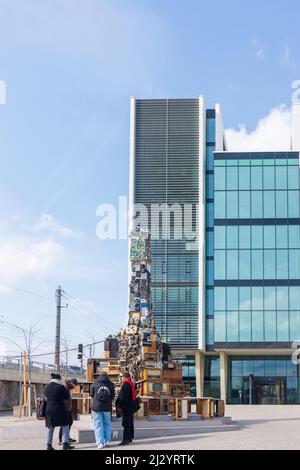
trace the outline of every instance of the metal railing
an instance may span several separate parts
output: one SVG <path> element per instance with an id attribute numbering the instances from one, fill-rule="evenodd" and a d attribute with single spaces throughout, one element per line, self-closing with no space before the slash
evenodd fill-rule
<path id="1" fill-rule="evenodd" d="M 30 369 L 32 373 L 50 374 L 57 371 L 54 365 L 41 363 L 32 360 Z M 86 370 L 75 367 L 70 366 L 66 367 L 61 366 L 61 375 L 71 377 L 71 376 L 78 377 L 85 377 Z M 8 360 L 0 357 L 0 368 L 5 369 L 16 370 L 20 370 L 20 359 Z M 27 363 L 27 371 L 28 369 L 28 361 Z"/>

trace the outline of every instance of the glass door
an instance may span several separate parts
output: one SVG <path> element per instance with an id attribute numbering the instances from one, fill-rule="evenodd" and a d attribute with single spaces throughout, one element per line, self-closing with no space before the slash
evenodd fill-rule
<path id="1" fill-rule="evenodd" d="M 261 381 L 256 381 L 254 388 L 254 404 L 269 405 L 277 405 L 286 403 L 286 385 L 284 379 L 273 379 L 275 380 L 265 382 Z"/>

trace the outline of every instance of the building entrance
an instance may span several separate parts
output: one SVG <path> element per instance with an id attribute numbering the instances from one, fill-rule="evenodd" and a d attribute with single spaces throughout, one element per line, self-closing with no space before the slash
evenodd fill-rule
<path id="1" fill-rule="evenodd" d="M 286 378 L 268 378 L 265 377 L 261 378 L 253 378 L 253 404 L 264 405 L 275 405 L 286 404 Z"/>

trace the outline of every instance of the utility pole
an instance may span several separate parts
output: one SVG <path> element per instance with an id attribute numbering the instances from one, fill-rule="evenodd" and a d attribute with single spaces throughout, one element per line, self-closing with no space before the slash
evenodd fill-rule
<path id="1" fill-rule="evenodd" d="M 60 349 L 61 327 L 61 309 L 66 307 L 67 309 L 68 305 L 67 303 L 66 306 L 62 306 L 61 303 L 62 294 L 63 290 L 62 289 L 60 285 L 56 291 L 56 326 L 55 347 L 55 363 L 56 369 L 59 374 L 60 370 Z"/>

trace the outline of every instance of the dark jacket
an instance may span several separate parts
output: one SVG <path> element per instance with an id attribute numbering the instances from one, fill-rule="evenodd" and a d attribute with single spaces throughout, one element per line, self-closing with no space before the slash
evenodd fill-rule
<path id="1" fill-rule="evenodd" d="M 93 398 L 92 409 L 93 411 L 98 412 L 110 412 L 112 409 L 112 400 L 114 399 L 115 393 L 115 387 L 107 375 L 103 374 L 102 373 L 91 388 L 91 397 Z M 103 386 L 107 387 L 110 393 L 110 398 L 109 400 L 104 402 L 99 400 L 97 395 L 98 389 Z"/>
<path id="2" fill-rule="evenodd" d="M 69 424 L 69 412 L 66 408 L 66 401 L 70 400 L 70 393 L 64 385 L 52 381 L 45 387 L 44 394 L 47 401 L 46 412 L 46 427 L 64 426 Z"/>
<path id="3" fill-rule="evenodd" d="M 116 405 L 122 408 L 123 415 L 132 414 L 134 413 L 135 402 L 134 402 L 130 385 L 126 382 L 125 381 L 122 385 L 119 395 L 116 402 Z"/>

